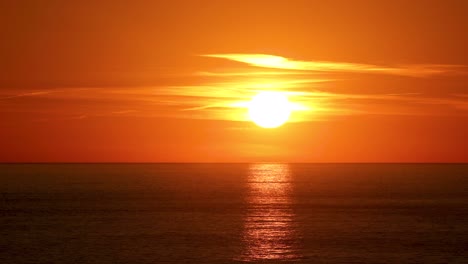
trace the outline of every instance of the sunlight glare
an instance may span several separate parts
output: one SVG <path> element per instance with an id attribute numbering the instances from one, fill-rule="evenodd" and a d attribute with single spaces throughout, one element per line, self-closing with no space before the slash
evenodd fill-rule
<path id="1" fill-rule="evenodd" d="M 266 128 L 275 128 L 280 126 L 288 120 L 292 110 L 292 105 L 288 100 L 286 96 L 281 93 L 277 92 L 261 92 L 254 97 L 249 104 L 249 115 L 251 120 L 256 124 L 261 127 Z"/>

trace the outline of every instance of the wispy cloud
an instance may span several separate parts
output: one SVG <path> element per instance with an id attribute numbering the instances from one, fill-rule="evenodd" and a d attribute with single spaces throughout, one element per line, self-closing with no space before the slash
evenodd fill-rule
<path id="1" fill-rule="evenodd" d="M 296 71 L 297 72 L 291 71 L 256 71 L 241 69 L 240 71 L 239 69 L 235 71 L 226 72 L 228 71 L 223 72 L 203 71 L 198 72 L 195 74 L 200 76 L 219 77 L 245 77 L 252 76 L 256 77 L 267 76 L 271 76 L 292 75 L 298 75 L 311 74 L 309 73 L 300 72 Z"/>
<path id="2" fill-rule="evenodd" d="M 433 64 L 392 66 L 385 66 L 369 64 L 341 62 L 319 61 L 314 61 L 296 60 L 279 56 L 263 54 L 210 54 L 206 55 L 201 55 L 205 57 L 218 58 L 239 62 L 258 67 L 289 70 L 327 72 L 350 72 L 387 74 L 418 77 L 422 77 L 436 74 L 440 74 L 459 71 L 464 67 L 457 65 L 437 65 Z"/>
<path id="3" fill-rule="evenodd" d="M 55 120 L 76 119 L 83 119 L 93 117 L 111 116 L 116 118 L 121 117 L 165 117 L 211 119 L 242 121 L 248 120 L 247 109 L 249 100 L 261 88 L 241 82 L 224 82 L 201 86 L 196 85 L 165 87 L 149 87 L 76 89 L 70 88 L 60 93 L 43 93 L 34 98 L 36 106 L 44 113 L 54 113 L 60 116 Z M 290 88 L 295 87 L 289 90 L 282 87 L 284 92 L 295 106 L 291 121 L 296 122 L 323 120 L 333 116 L 376 114 L 435 115 L 442 114 L 450 109 L 459 113 L 468 113 L 468 102 L 465 97 L 455 96 L 446 98 L 428 97 L 418 93 L 410 93 L 364 94 L 327 92 L 308 88 L 303 82 L 284 82 Z M 19 107 L 17 99 L 14 103 Z M 61 109 L 59 114 L 56 109 Z"/>
<path id="4" fill-rule="evenodd" d="M 47 90 L 45 91 L 34 91 L 18 93 L 11 94 L 0 97 L 0 99 L 10 99 L 22 97 L 30 97 L 46 95 L 57 91 L 51 90 Z"/>
<path id="5" fill-rule="evenodd" d="M 383 90 L 379 88 L 378 78 L 372 78 L 377 87 L 371 93 L 362 91 L 357 87 L 348 88 L 348 79 L 337 74 L 327 74 L 334 72 L 355 72 L 427 77 L 433 74 L 441 74 L 460 69 L 453 66 L 436 65 L 393 67 L 385 67 L 376 65 L 335 62 L 316 62 L 300 60 L 293 60 L 278 56 L 257 54 L 216 54 L 205 56 L 230 60 L 248 64 L 242 68 L 222 68 L 207 70 L 197 70 L 191 76 L 204 76 L 195 82 L 191 79 L 186 84 L 133 87 L 93 87 L 33 90 L 24 90 L 20 93 L 14 89 L 0 91 L 0 111 L 24 113 L 28 111 L 40 116 L 48 116 L 44 120 L 88 119 L 92 117 L 108 116 L 113 118 L 138 117 L 165 117 L 228 120 L 243 121 L 248 120 L 247 110 L 250 99 L 259 91 L 282 91 L 294 105 L 292 117 L 292 121 L 298 122 L 316 120 L 323 120 L 333 116 L 380 114 L 435 115 L 440 114 L 468 114 L 467 94 L 448 94 L 438 97 L 425 95 L 423 91 L 391 93 L 392 89 Z M 339 92 L 329 88 L 339 86 Z"/>

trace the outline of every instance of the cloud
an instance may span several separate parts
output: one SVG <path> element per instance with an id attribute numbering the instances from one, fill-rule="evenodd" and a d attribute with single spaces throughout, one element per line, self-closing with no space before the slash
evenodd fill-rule
<path id="1" fill-rule="evenodd" d="M 351 72 L 374 73 L 423 77 L 433 74 L 441 74 L 457 69 L 453 66 L 428 66 L 385 67 L 376 65 L 334 62 L 317 62 L 293 60 L 278 56 L 257 54 L 216 54 L 205 56 L 241 62 L 249 65 L 241 68 L 196 69 L 190 77 L 197 77 L 184 79 L 182 84 L 124 87 L 82 87 L 41 90 L 25 90 L 21 93 L 14 89 L 0 91 L 0 112 L 33 112 L 41 120 L 87 119 L 94 117 L 108 116 L 114 118 L 137 117 L 151 117 L 205 119 L 243 121 L 248 120 L 247 112 L 248 102 L 259 91 L 280 91 L 288 96 L 290 101 L 294 103 L 294 112 L 291 120 L 296 122 L 322 120 L 335 116 L 378 114 L 433 115 L 449 114 L 464 115 L 468 114 L 467 94 L 445 94 L 438 97 L 431 97 L 424 93 L 423 89 L 412 89 L 406 93 L 404 89 L 379 89 L 378 77 L 373 79 L 376 88 L 365 94 L 356 83 L 349 84 L 347 77 L 336 79 L 339 75 L 327 73 L 336 72 Z M 425 81 L 423 78 L 414 81 Z"/>
<path id="2" fill-rule="evenodd" d="M 284 71 L 252 71 L 242 70 L 244 71 L 228 72 L 219 72 L 201 71 L 196 73 L 196 75 L 202 76 L 217 77 L 238 77 L 238 76 L 242 77 L 255 76 L 255 77 L 262 76 L 271 76 L 292 75 L 298 75 L 311 74 L 309 73 L 300 72 Z"/>
<path id="3" fill-rule="evenodd" d="M 22 97 L 30 97 L 46 95 L 57 91 L 51 90 L 47 90 L 45 91 L 33 91 L 20 93 L 16 93 L 14 94 L 1 97 L 0 98 L 1 99 L 10 99 Z"/>
<path id="4" fill-rule="evenodd" d="M 288 70 L 318 72 L 345 72 L 368 73 L 374 73 L 406 76 L 419 77 L 423 77 L 433 75 L 460 71 L 464 67 L 457 65 L 439 65 L 433 64 L 411 65 L 395 66 L 393 67 L 368 64 L 341 62 L 317 61 L 310 61 L 296 60 L 274 55 L 260 54 L 209 54 L 201 56 L 207 57 L 225 59 L 243 63 L 257 67 Z"/>
<path id="5" fill-rule="evenodd" d="M 213 83 L 200 86 L 196 85 L 161 87 L 98 88 L 88 89 L 70 88 L 59 93 L 42 93 L 35 96 L 18 98 L 9 104 L 0 104 L 0 108 L 22 111 L 28 110 L 44 114 L 51 120 L 82 119 L 94 117 L 110 116 L 115 118 L 128 116 L 137 117 L 158 117 L 244 121 L 248 120 L 246 107 L 249 100 L 260 88 L 251 83 L 238 81 Z M 376 114 L 393 115 L 438 115 L 450 113 L 460 115 L 468 115 L 468 103 L 465 96 L 435 97 L 428 97 L 418 93 L 377 93 L 373 94 L 328 92 L 310 89 L 306 82 L 286 82 L 282 83 L 290 89 L 282 89 L 296 107 L 291 122 L 298 122 L 324 120 L 336 116 Z M 34 107 L 30 106 L 33 99 Z"/>

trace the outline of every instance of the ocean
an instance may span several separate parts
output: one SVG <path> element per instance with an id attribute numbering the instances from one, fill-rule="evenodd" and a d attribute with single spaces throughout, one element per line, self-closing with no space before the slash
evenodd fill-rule
<path id="1" fill-rule="evenodd" d="M 468 263 L 468 164 L 255 164 L 0 164 L 0 263 L 238 263 L 250 262 L 259 263 Z"/>

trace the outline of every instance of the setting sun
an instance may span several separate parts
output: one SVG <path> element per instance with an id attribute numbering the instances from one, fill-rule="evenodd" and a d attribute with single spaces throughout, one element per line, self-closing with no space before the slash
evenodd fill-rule
<path id="1" fill-rule="evenodd" d="M 286 96 L 278 92 L 261 92 L 254 97 L 249 104 L 249 116 L 252 121 L 259 126 L 265 128 L 275 128 L 280 126 L 284 124 L 289 118 L 292 109 L 291 105 Z"/>

